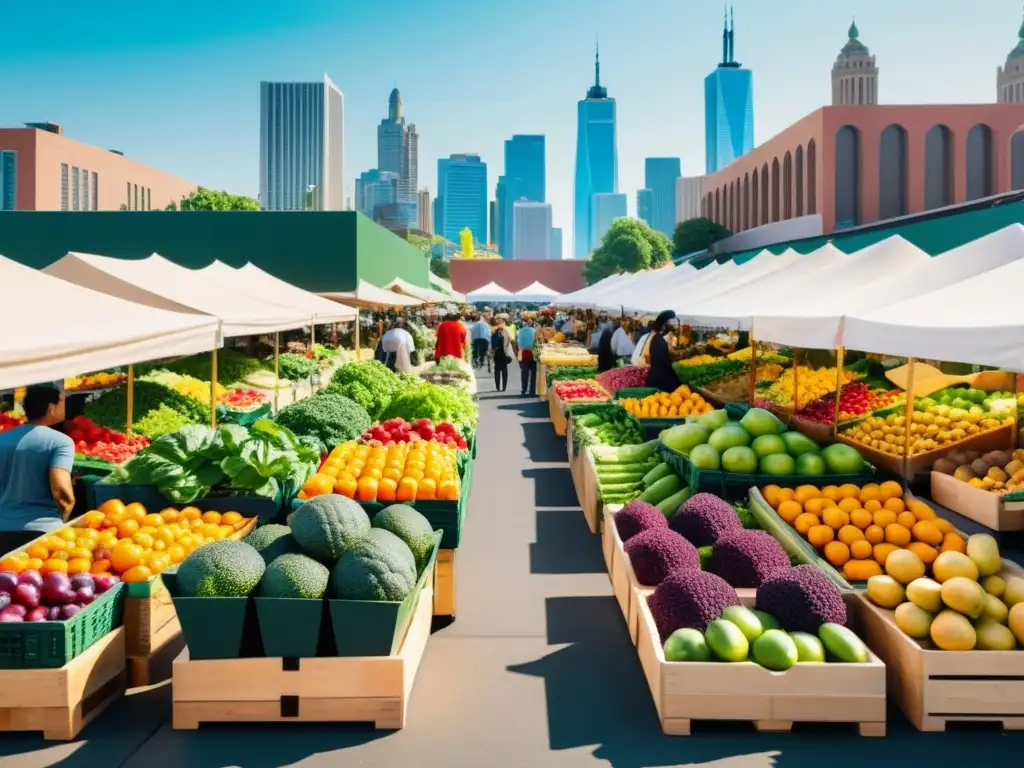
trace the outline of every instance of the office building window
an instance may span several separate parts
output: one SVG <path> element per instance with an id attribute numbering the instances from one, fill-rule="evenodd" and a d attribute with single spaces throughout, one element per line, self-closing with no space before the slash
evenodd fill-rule
<path id="1" fill-rule="evenodd" d="M 72 211 L 79 211 L 80 200 L 79 171 L 77 166 L 72 167 Z"/>
<path id="2" fill-rule="evenodd" d="M 61 163 L 61 210 L 65 211 L 69 210 L 69 167 L 67 163 Z"/>
<path id="3" fill-rule="evenodd" d="M 92 210 L 98 210 L 98 174 L 94 171 L 91 175 L 92 199 Z"/>
<path id="4" fill-rule="evenodd" d="M 90 210 L 89 172 L 85 169 L 81 169 L 80 172 L 81 176 L 82 198 L 82 210 L 86 211 Z"/>
<path id="5" fill-rule="evenodd" d="M 16 203 L 17 161 L 17 152 L 13 150 L 0 151 L 0 211 L 15 211 Z"/>

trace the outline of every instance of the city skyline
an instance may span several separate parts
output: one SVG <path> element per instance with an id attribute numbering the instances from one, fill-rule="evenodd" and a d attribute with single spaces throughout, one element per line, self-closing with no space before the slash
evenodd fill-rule
<path id="1" fill-rule="evenodd" d="M 602 35 L 602 78 L 618 100 L 620 189 L 630 197 L 643 186 L 646 156 L 681 156 L 684 178 L 703 171 L 703 78 L 717 61 L 722 6 L 690 7 L 659 0 L 625 14 L 611 2 L 567 3 L 554 8 L 529 0 L 507 9 L 482 8 L 460 1 L 446 1 L 436 22 L 402 15 L 412 2 L 397 2 L 397 23 L 389 27 L 388 57 L 380 59 L 379 13 L 316 1 L 286 10 L 261 0 L 249 4 L 244 15 L 185 0 L 173 9 L 125 9 L 106 0 L 85 7 L 59 0 L 50 7 L 62 16 L 59 28 L 40 28 L 30 7 L 15 6 L 4 13 L 8 39 L 0 52 L 1 126 L 46 119 L 63 124 L 70 138 L 122 151 L 129 157 L 202 185 L 256 196 L 258 189 L 259 106 L 254 90 L 257 81 L 311 81 L 326 71 L 345 95 L 345 197 L 352 197 L 355 174 L 376 165 L 375 131 L 383 99 L 397 81 L 407 110 L 422 131 L 420 186 L 437 190 L 434 162 L 453 153 L 478 152 L 499 176 L 503 142 L 514 133 L 545 134 L 548 146 L 548 197 L 557 227 L 568 228 L 564 253 L 572 249 L 572 188 L 576 126 L 573 107 L 590 77 L 594 34 Z M 966 14 L 956 0 L 939 0 L 929 5 L 925 32 L 920 2 L 869 0 L 824 6 L 800 0 L 764 5 L 741 0 L 735 3 L 741 60 L 757 74 L 755 106 L 758 145 L 831 99 L 831 69 L 853 17 L 885 70 L 883 104 L 995 102 L 995 72 L 1015 43 L 1021 16 L 1019 2 L 991 0 L 983 13 Z M 460 52 L 428 67 L 422 65 L 423 40 L 444 32 L 453 17 L 465 28 L 504 30 L 500 40 L 486 34 L 460 44 Z M 507 37 L 528 31 L 535 45 L 529 60 L 521 60 Z M 467 57 L 493 66 L 466 67 Z M 516 60 L 516 67 L 497 66 L 503 60 Z"/>

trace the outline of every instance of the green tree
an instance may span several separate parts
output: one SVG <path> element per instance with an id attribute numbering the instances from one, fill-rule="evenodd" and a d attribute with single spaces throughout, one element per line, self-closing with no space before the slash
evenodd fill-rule
<path id="1" fill-rule="evenodd" d="M 186 211 L 261 211 L 259 201 L 250 197 L 239 195 L 233 195 L 224 191 L 212 190 L 200 186 L 193 193 L 181 199 L 179 210 Z"/>
<path id="2" fill-rule="evenodd" d="M 432 273 L 438 277 L 445 279 L 450 279 L 450 271 L 448 261 L 438 257 L 430 257 L 430 269 Z"/>
<path id="3" fill-rule="evenodd" d="M 681 255 L 690 254 L 707 249 L 716 242 L 732 235 L 731 231 L 724 226 L 704 217 L 699 217 L 680 222 L 676 227 L 673 237 L 674 253 Z"/>
<path id="4" fill-rule="evenodd" d="M 584 275 L 589 285 L 613 274 L 621 272 L 635 272 L 664 264 L 671 258 L 672 243 L 664 234 L 651 229 L 644 221 L 630 218 L 619 218 L 612 222 L 600 246 L 593 253 L 584 268 Z"/>

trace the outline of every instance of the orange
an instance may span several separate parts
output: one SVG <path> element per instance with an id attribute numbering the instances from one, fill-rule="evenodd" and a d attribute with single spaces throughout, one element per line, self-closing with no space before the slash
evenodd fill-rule
<path id="1" fill-rule="evenodd" d="M 125 509 L 123 502 L 118 499 L 109 499 L 100 506 L 98 510 L 106 515 L 116 514 L 122 516 L 124 515 Z"/>
<path id="2" fill-rule="evenodd" d="M 105 518 L 105 514 L 102 512 L 94 509 L 93 511 L 87 512 L 82 523 L 91 529 L 98 529 L 102 524 Z"/>
<path id="3" fill-rule="evenodd" d="M 922 501 L 915 499 L 911 499 L 907 504 L 907 508 L 918 520 L 933 521 L 937 521 L 938 517 L 932 507 Z M 944 533 L 949 531 L 943 531 Z"/>
<path id="4" fill-rule="evenodd" d="M 140 583 L 149 581 L 154 575 L 153 571 L 149 568 L 143 565 L 138 565 L 131 568 L 122 574 L 121 580 L 128 583 Z"/>
<path id="5" fill-rule="evenodd" d="M 798 516 L 802 514 L 803 510 L 800 504 L 794 501 L 784 501 L 779 504 L 778 511 L 780 517 L 787 522 L 791 523 L 796 520 Z"/>
<path id="6" fill-rule="evenodd" d="M 152 548 L 153 551 L 164 551 L 167 547 L 167 543 L 164 541 L 158 539 L 153 541 Z"/>
<path id="7" fill-rule="evenodd" d="M 855 540 L 850 545 L 851 554 L 854 559 L 865 560 L 871 557 L 872 555 L 873 548 L 871 543 L 865 540 Z"/>
<path id="8" fill-rule="evenodd" d="M 897 523 L 886 525 L 885 530 L 886 541 L 900 547 L 904 547 L 910 543 L 911 539 L 911 531 L 906 527 Z"/>
<path id="9" fill-rule="evenodd" d="M 227 525 L 233 525 L 244 520 L 243 516 L 236 511 L 229 511 L 221 514 L 221 523 Z"/>
<path id="10" fill-rule="evenodd" d="M 852 525 L 845 525 L 838 532 L 838 539 L 849 546 L 851 544 L 855 541 L 865 539 L 864 535 L 860 529 Z"/>
<path id="11" fill-rule="evenodd" d="M 861 504 L 856 498 L 846 497 L 841 500 L 838 504 L 839 509 L 843 510 L 844 512 L 851 513 L 856 510 L 861 508 Z"/>
<path id="12" fill-rule="evenodd" d="M 917 521 L 913 514 L 909 512 L 901 512 L 898 513 L 896 522 L 909 530 L 913 528 Z"/>
<path id="13" fill-rule="evenodd" d="M 878 485 L 873 483 L 869 483 L 862 487 L 859 496 L 861 502 L 865 502 L 879 499 L 880 495 Z"/>
<path id="14" fill-rule="evenodd" d="M 160 515 L 163 519 L 165 523 L 176 523 L 180 516 L 180 512 L 173 508 L 166 508 L 160 511 Z"/>
<path id="15" fill-rule="evenodd" d="M 795 491 L 790 488 L 781 488 L 778 494 L 779 502 L 790 501 L 794 500 L 795 496 Z"/>
<path id="16" fill-rule="evenodd" d="M 216 537 L 219 530 L 219 525 L 211 523 L 202 523 L 198 528 L 199 533 L 205 538 L 210 539 Z"/>
<path id="17" fill-rule="evenodd" d="M 897 522 L 897 514 L 889 510 L 882 509 L 875 513 L 874 512 L 873 519 L 874 523 L 884 528 Z"/>
<path id="18" fill-rule="evenodd" d="M 966 542 L 957 532 L 949 532 L 944 535 L 943 541 L 941 547 L 941 552 L 952 551 L 957 551 L 962 553 L 966 553 Z"/>
<path id="19" fill-rule="evenodd" d="M 902 497 L 903 493 L 903 489 L 900 483 L 890 480 L 882 483 L 878 488 L 883 499 L 888 500 L 888 499 Z"/>
<path id="20" fill-rule="evenodd" d="M 883 506 L 887 509 L 897 513 L 898 514 L 902 513 L 906 508 L 902 498 L 894 497 L 896 498 L 890 498 L 886 500 Z"/>
<path id="21" fill-rule="evenodd" d="M 180 518 L 188 520 L 200 519 L 202 513 L 198 508 L 191 506 L 183 508 L 180 512 Z"/>
<path id="22" fill-rule="evenodd" d="M 78 558 L 67 561 L 67 571 L 69 574 L 80 573 L 89 573 L 92 563 L 91 559 Z"/>
<path id="23" fill-rule="evenodd" d="M 864 509 L 869 512 L 873 514 L 883 508 L 881 502 L 875 499 L 871 499 L 864 503 Z"/>
<path id="24" fill-rule="evenodd" d="M 41 573 L 54 572 L 54 571 L 68 573 L 68 563 L 66 560 L 58 559 L 49 559 L 43 562 L 39 570 Z"/>
<path id="25" fill-rule="evenodd" d="M 821 493 L 818 488 L 812 485 L 802 485 L 796 488 L 795 493 L 794 500 L 804 505 L 807 501 L 821 497 Z"/>
<path id="26" fill-rule="evenodd" d="M 172 544 L 175 540 L 175 535 L 173 530 L 165 526 L 158 529 L 156 533 L 153 536 L 155 541 L 161 541 L 166 544 Z"/>
<path id="27" fill-rule="evenodd" d="M 90 566 L 89 572 L 94 574 L 109 573 L 111 564 L 110 560 L 104 559 L 93 561 Z"/>
<path id="28" fill-rule="evenodd" d="M 141 522 L 141 526 L 156 527 L 163 525 L 165 521 L 161 514 L 154 513 L 145 515 Z"/>
<path id="29" fill-rule="evenodd" d="M 848 546 L 842 542 L 838 541 L 832 541 L 827 544 L 824 549 L 825 556 L 829 563 L 837 567 L 841 566 L 850 559 L 850 550 Z"/>
<path id="30" fill-rule="evenodd" d="M 938 557 L 939 551 L 934 547 L 921 541 L 914 541 L 907 545 L 906 549 L 916 553 L 925 565 L 930 565 Z"/>
<path id="31" fill-rule="evenodd" d="M 934 546 L 939 546 L 943 541 L 944 537 L 941 531 L 931 521 L 920 521 L 912 526 L 912 532 L 915 539 L 926 544 Z"/>
<path id="32" fill-rule="evenodd" d="M 117 526 L 118 535 L 122 538 L 130 538 L 139 531 L 140 526 L 138 521 L 131 519 L 126 519 Z"/>
<path id="33" fill-rule="evenodd" d="M 807 500 L 804 504 L 804 511 L 821 516 L 825 507 L 835 507 L 834 503 L 827 499 L 819 497 Z"/>
<path id="34" fill-rule="evenodd" d="M 132 502 L 125 507 L 125 518 L 128 519 L 133 518 L 141 522 L 144 517 L 146 516 L 147 512 L 144 506 L 140 503 L 136 502 Z"/>
<path id="35" fill-rule="evenodd" d="M 779 504 L 778 493 L 780 489 L 779 485 L 769 484 L 762 489 L 762 495 L 765 499 L 772 507 L 777 509 Z"/>
<path id="36" fill-rule="evenodd" d="M 190 529 L 194 531 L 204 525 L 204 524 L 200 518 L 190 520 Z"/>
<path id="37" fill-rule="evenodd" d="M 0 561 L 0 571 L 4 571 L 18 573 L 25 568 L 25 563 L 23 560 L 13 557 L 8 557 Z"/>
<path id="38" fill-rule="evenodd" d="M 222 522 L 220 513 L 215 511 L 208 511 L 202 514 L 202 521 L 209 524 L 218 525 Z M 325 493 L 330 493 L 333 489 L 333 479 L 330 483 L 330 489 L 323 492 Z"/>
<path id="39" fill-rule="evenodd" d="M 835 534 L 832 528 L 827 525 L 814 525 L 807 530 L 807 540 L 815 547 L 821 549 L 834 540 Z"/>
<path id="40" fill-rule="evenodd" d="M 864 531 L 865 539 L 873 545 L 878 544 L 883 542 L 885 537 L 885 532 L 883 528 L 877 525 L 871 524 Z"/>
<path id="41" fill-rule="evenodd" d="M 851 520 L 851 516 L 834 505 L 825 509 L 822 515 L 822 521 L 835 530 L 838 530 L 845 525 L 849 524 Z"/>
<path id="42" fill-rule="evenodd" d="M 809 513 L 802 513 L 797 517 L 793 523 L 794 528 L 801 534 L 806 536 L 810 528 L 817 525 L 821 522 L 818 517 Z"/>
<path id="43" fill-rule="evenodd" d="M 858 509 L 850 514 L 850 522 L 857 527 L 864 530 L 871 526 L 873 519 L 871 513 L 865 509 Z"/>
<path id="44" fill-rule="evenodd" d="M 130 541 L 126 543 L 119 542 L 111 552 L 111 566 L 115 572 L 122 573 L 138 565 L 143 552 L 142 548 Z"/>
<path id="45" fill-rule="evenodd" d="M 901 548 L 894 544 L 886 542 L 874 545 L 873 551 L 873 555 L 876 562 L 880 565 L 884 566 L 888 556 L 893 552 Z"/>
<path id="46" fill-rule="evenodd" d="M 341 474 L 337 479 L 333 487 L 334 493 L 350 498 L 354 498 L 357 488 L 357 482 L 355 478 L 347 474 Z"/>
<path id="47" fill-rule="evenodd" d="M 166 551 L 168 555 L 171 559 L 172 563 L 177 564 L 181 562 L 185 558 L 187 553 L 181 545 L 177 544 L 168 547 Z"/>
<path id="48" fill-rule="evenodd" d="M 839 487 L 832 485 L 827 485 L 822 488 L 822 496 L 837 503 L 843 497 Z"/>
<path id="49" fill-rule="evenodd" d="M 860 488 L 853 484 L 848 483 L 840 486 L 838 490 L 842 498 L 857 498 L 860 493 Z"/>

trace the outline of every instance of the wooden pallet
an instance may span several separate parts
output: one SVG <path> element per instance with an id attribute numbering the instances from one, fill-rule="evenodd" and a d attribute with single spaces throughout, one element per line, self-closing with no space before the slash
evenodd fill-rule
<path id="1" fill-rule="evenodd" d="M 875 654 L 866 664 L 829 663 L 825 664 L 799 664 L 785 672 L 773 672 L 754 663 L 700 662 L 674 663 L 665 661 L 661 640 L 647 604 L 647 598 L 653 590 L 635 590 L 633 598 L 638 614 L 638 655 L 651 692 L 663 732 L 668 735 L 690 735 L 693 721 L 750 721 L 761 731 L 789 731 L 795 722 L 834 723 L 855 723 L 861 736 L 884 736 L 886 732 L 886 666 Z M 860 611 L 860 598 L 851 593 L 844 596 L 852 616 Z M 741 601 L 752 608 L 753 598 L 741 595 Z"/>
<path id="2" fill-rule="evenodd" d="M 147 655 L 128 656 L 126 661 L 129 687 L 149 686 L 171 678 L 172 664 L 185 647 L 185 640 L 179 620 L 175 617 L 165 625 L 151 639 L 151 650 Z"/>
<path id="3" fill-rule="evenodd" d="M 455 557 L 457 549 L 442 549 L 438 551 L 436 560 L 433 587 L 434 592 L 433 603 L 433 616 L 455 616 L 456 612 L 455 585 Z"/>
<path id="4" fill-rule="evenodd" d="M 123 693 L 125 685 L 124 629 L 117 628 L 61 668 L 47 669 L 0 670 L 0 731 L 41 731 L 47 740 L 71 740 Z"/>
<path id="5" fill-rule="evenodd" d="M 1024 731 L 1024 651 L 940 651 L 928 642 L 917 641 L 904 634 L 895 624 L 894 611 L 878 608 L 860 596 L 866 640 L 884 661 L 888 670 L 890 695 L 918 731 L 944 732 L 949 724 L 958 722 L 997 723 L 1006 731 Z M 1008 569 L 1003 575 L 1020 574 L 1016 569 Z"/>
<path id="6" fill-rule="evenodd" d="M 225 722 L 372 722 L 377 729 L 399 729 L 405 726 L 409 697 L 430 632 L 433 597 L 432 590 L 424 588 L 399 653 L 390 657 L 280 658 L 255 658 L 189 661 L 185 652 L 173 663 L 173 729 L 195 730 L 202 723 Z"/>

